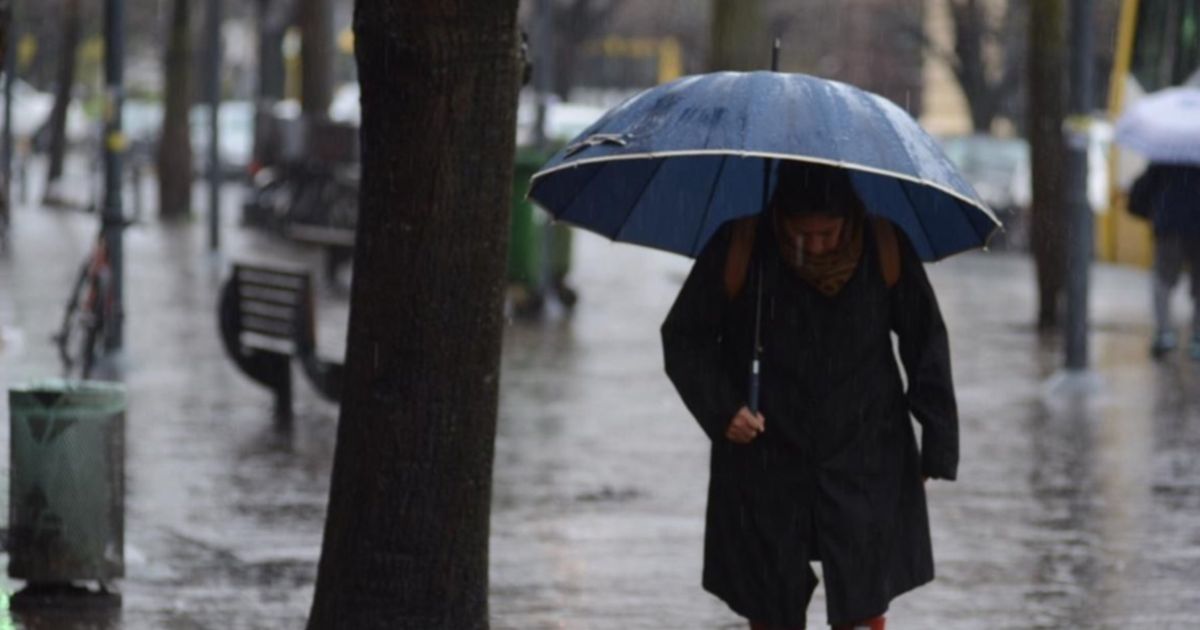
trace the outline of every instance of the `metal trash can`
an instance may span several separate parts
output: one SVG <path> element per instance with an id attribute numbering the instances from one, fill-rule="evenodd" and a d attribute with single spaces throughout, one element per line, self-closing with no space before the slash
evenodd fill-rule
<path id="1" fill-rule="evenodd" d="M 521 286 L 540 303 L 541 299 L 548 291 L 553 291 L 568 308 L 575 303 L 575 292 L 566 285 L 565 279 L 570 270 L 572 251 L 572 230 L 564 223 L 550 223 L 550 216 L 527 198 L 531 176 L 553 155 L 553 151 L 540 151 L 530 148 L 518 150 L 514 164 L 514 179 L 513 183 L 507 279 L 510 284 Z"/>
<path id="2" fill-rule="evenodd" d="M 68 583 L 85 580 L 108 581 L 124 575 L 123 535 L 124 531 L 124 438 L 125 388 L 118 384 L 89 381 L 42 380 L 9 389 L 10 420 L 10 483 L 9 576 L 34 583 Z"/>

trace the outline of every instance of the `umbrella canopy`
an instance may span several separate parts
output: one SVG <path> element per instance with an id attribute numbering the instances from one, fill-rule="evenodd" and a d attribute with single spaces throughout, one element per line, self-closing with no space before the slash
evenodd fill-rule
<path id="1" fill-rule="evenodd" d="M 726 72 L 688 77 L 639 93 L 595 122 L 534 175 L 530 196 L 559 219 L 616 239 L 695 257 L 723 222 L 761 212 L 765 186 L 774 186 L 773 163 L 786 159 L 846 168 L 869 213 L 885 217 L 904 230 L 923 260 L 935 260 L 985 244 L 1000 224 L 932 139 L 908 114 L 884 98 L 845 84 L 805 75 L 762 71 L 746 73 Z"/>
<path id="2" fill-rule="evenodd" d="M 1132 104 L 1117 121 L 1114 138 L 1117 143 L 1141 154 L 1152 162 L 1188 165 L 1200 165 L 1200 87 L 1172 87 L 1153 93 Z"/>

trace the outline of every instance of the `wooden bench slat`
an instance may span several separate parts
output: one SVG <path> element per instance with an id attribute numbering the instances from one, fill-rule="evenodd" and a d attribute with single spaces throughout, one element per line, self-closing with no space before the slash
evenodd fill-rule
<path id="1" fill-rule="evenodd" d="M 274 319 L 291 323 L 296 317 L 294 305 L 283 305 L 275 303 L 251 299 L 244 299 L 240 301 L 240 312 L 244 315 L 250 315 Z"/>
<path id="2" fill-rule="evenodd" d="M 295 354 L 295 344 L 291 341 L 272 336 L 264 335 L 251 331 L 243 331 L 239 341 L 240 347 L 248 349 L 265 350 L 281 354 L 290 355 Z"/>
<path id="3" fill-rule="evenodd" d="M 287 322 L 254 316 L 244 316 L 242 319 L 242 330 L 248 331 L 289 340 L 293 339 L 293 335 L 294 327 L 291 322 Z"/>
<path id="4" fill-rule="evenodd" d="M 252 286 L 278 290 L 283 290 L 295 292 L 299 292 L 304 290 L 305 279 L 288 276 L 265 275 L 251 274 L 244 274 L 239 279 L 239 283 L 244 286 Z"/>
<path id="5" fill-rule="evenodd" d="M 288 307 L 293 307 L 299 303 L 303 296 L 298 292 L 252 286 L 242 284 L 238 288 L 238 297 L 240 301 L 253 300 Z"/>

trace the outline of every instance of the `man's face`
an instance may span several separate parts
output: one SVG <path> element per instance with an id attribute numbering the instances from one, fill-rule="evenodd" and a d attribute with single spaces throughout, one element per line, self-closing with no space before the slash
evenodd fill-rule
<path id="1" fill-rule="evenodd" d="M 821 214 L 812 214 L 792 215 L 784 214 L 782 218 L 783 228 L 787 236 L 800 247 L 806 256 L 820 256 L 837 249 L 845 223 L 845 218 Z"/>

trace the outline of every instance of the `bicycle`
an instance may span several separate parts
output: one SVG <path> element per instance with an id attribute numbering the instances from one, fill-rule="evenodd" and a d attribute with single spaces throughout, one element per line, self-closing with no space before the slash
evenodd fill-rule
<path id="1" fill-rule="evenodd" d="M 105 343 L 108 335 L 108 327 L 117 321 L 116 300 L 113 291 L 113 275 L 107 247 L 107 234 L 110 229 L 123 229 L 136 222 L 136 217 L 122 220 L 101 219 L 101 226 L 93 247 L 84 260 L 69 295 L 58 333 L 53 335 L 63 367 L 63 378 L 68 378 L 77 373 L 80 379 L 88 379 L 98 360 L 104 356 L 106 349 Z"/>

